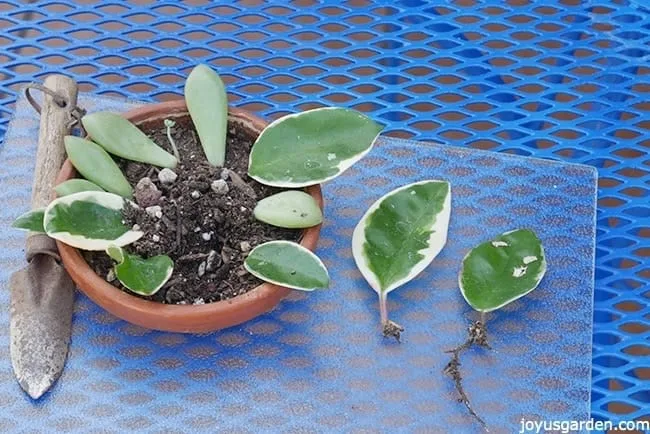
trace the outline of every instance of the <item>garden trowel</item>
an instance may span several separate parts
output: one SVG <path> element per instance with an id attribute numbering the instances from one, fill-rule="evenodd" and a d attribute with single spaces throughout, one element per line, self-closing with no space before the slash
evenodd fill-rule
<path id="1" fill-rule="evenodd" d="M 10 352 L 14 372 L 21 387 L 34 399 L 39 398 L 54 384 L 61 374 L 64 367 L 71 338 L 71 329 L 74 295 L 74 284 L 61 264 L 55 241 L 42 233 L 29 233 L 26 243 L 26 259 L 29 265 L 12 275 L 10 283 L 11 296 L 10 315 Z M 73 112 L 76 108 L 77 88 L 75 81 L 62 75 L 52 75 L 47 78 L 42 86 L 36 85 L 31 86 L 44 92 L 42 108 L 37 105 L 26 91 L 28 98 L 41 115 L 40 126 L 31 205 L 33 209 L 45 207 L 50 201 L 56 176 L 65 158 L 63 139 L 69 133 L 74 121 Z"/>

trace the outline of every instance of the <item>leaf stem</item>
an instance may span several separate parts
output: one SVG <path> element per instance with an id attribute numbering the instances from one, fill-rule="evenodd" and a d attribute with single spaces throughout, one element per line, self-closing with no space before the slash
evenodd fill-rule
<path id="1" fill-rule="evenodd" d="M 475 345 L 491 349 L 487 339 L 486 316 L 485 312 L 481 312 L 479 320 L 472 323 L 468 328 L 468 337 L 464 343 L 453 349 L 444 352 L 453 354 L 452 358 L 444 368 L 444 372 L 452 377 L 459 395 L 459 401 L 463 403 L 469 412 L 481 425 L 486 432 L 489 432 L 486 422 L 478 415 L 471 405 L 470 401 L 463 387 L 462 380 L 462 376 L 460 370 L 460 354 L 464 351 Z"/>
<path id="2" fill-rule="evenodd" d="M 178 162 L 180 162 L 180 155 L 174 140 L 171 134 L 171 128 L 175 126 L 176 122 L 170 119 L 165 119 L 164 124 L 166 128 L 166 132 L 168 140 L 173 150 L 173 153 Z"/>
<path id="3" fill-rule="evenodd" d="M 380 311 L 380 316 L 382 327 L 383 337 L 394 337 L 400 343 L 401 333 L 404 332 L 404 327 L 392 321 L 388 318 L 387 303 L 387 293 L 381 291 L 379 295 Z"/>

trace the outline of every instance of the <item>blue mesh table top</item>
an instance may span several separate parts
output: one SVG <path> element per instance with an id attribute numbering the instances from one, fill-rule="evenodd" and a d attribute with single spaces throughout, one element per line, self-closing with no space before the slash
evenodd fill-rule
<path id="1" fill-rule="evenodd" d="M 126 2 L 0 1 L 0 136 L 5 133 L 21 85 L 54 72 L 69 74 L 81 83 L 82 90 L 143 100 L 163 100 L 178 97 L 188 71 L 198 62 L 210 63 L 226 78 L 232 102 L 269 118 L 320 105 L 341 105 L 364 111 L 387 125 L 387 135 L 587 164 L 599 171 L 591 401 L 591 415 L 597 419 L 637 419 L 650 417 L 650 355 L 648 239 L 650 235 L 648 121 L 650 11 L 642 0 L 543 1 L 519 0 L 497 1 L 461 0 L 435 3 L 422 1 L 369 2 L 264 2 L 260 1 L 210 2 L 201 0 Z M 0 172 L 16 189 L 29 183 L 28 156 L 23 156 Z M 12 207 L 25 207 L 11 188 L 2 199 Z M 71 394 L 66 405 L 74 407 L 82 397 Z M 134 405 L 135 399 L 120 401 L 119 406 Z M 38 410 L 24 408 L 27 420 Z M 0 404 L 14 400 L 3 393 Z M 121 382 L 117 376 L 109 384 Z"/>

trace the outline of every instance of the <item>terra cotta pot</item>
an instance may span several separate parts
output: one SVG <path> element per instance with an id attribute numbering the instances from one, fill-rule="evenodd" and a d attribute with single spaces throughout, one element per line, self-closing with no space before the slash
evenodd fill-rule
<path id="1" fill-rule="evenodd" d="M 76 284 L 89 298 L 112 314 L 131 323 L 151 329 L 187 333 L 197 333 L 214 331 L 239 324 L 258 316 L 274 308 L 292 290 L 265 282 L 246 293 L 228 300 L 200 305 L 171 305 L 145 300 L 129 294 L 110 284 L 92 270 L 78 250 L 63 243 L 56 241 L 64 266 Z M 159 120 L 189 116 L 184 99 L 149 105 L 125 113 L 124 117 L 136 124 L 146 121 Z M 256 137 L 268 123 L 246 111 L 235 108 L 229 108 L 229 120 L 239 122 Z M 315 250 L 319 238 L 321 225 L 304 230 L 300 244 L 311 250 Z M 66 160 L 57 177 L 56 184 L 75 177 L 76 173 L 70 161 Z M 323 209 L 323 200 L 320 185 L 315 185 L 305 189 Z"/>

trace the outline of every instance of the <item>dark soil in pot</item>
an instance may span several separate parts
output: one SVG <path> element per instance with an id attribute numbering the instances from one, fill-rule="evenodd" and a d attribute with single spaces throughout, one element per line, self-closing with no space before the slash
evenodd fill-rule
<path id="1" fill-rule="evenodd" d="M 250 249 L 266 241 L 282 239 L 295 241 L 299 239 L 301 231 L 278 228 L 257 221 L 253 216 L 253 210 L 258 200 L 280 191 L 252 180 L 247 175 L 249 153 L 255 139 L 240 123 L 229 123 L 225 169 L 211 166 L 207 162 L 190 119 L 186 116 L 174 119 L 176 123 L 171 132 L 181 158 L 180 164 L 173 170 L 179 177 L 172 183 L 162 183 L 159 178 L 160 168 L 115 158 L 131 184 L 136 187 L 136 201 L 142 207 L 138 209 L 127 207 L 124 212 L 125 220 L 129 225 L 137 224 L 146 234 L 138 241 L 125 249 L 144 257 L 166 254 L 171 257 L 175 265 L 172 277 L 155 295 L 143 298 L 170 304 L 200 304 L 225 300 L 247 292 L 263 282 L 243 270 L 243 263 Z M 91 268 L 119 288 L 135 296 L 112 277 L 113 261 L 104 252 L 86 252 L 86 258 Z M 139 127 L 159 145 L 171 152 L 167 131 L 162 120 L 141 123 Z"/>

